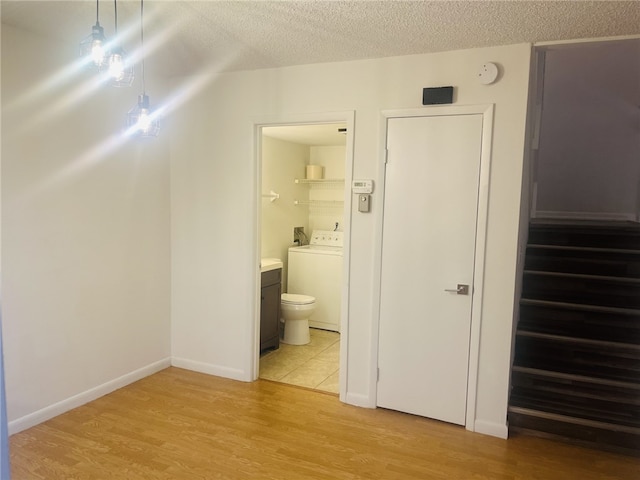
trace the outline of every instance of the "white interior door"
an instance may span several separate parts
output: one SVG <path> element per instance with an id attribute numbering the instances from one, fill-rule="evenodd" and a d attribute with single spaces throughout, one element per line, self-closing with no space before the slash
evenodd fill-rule
<path id="1" fill-rule="evenodd" d="M 377 402 L 379 406 L 463 425 L 465 424 L 474 263 L 482 134 L 482 114 L 388 119 L 387 131 L 387 163 L 386 167 L 382 250 L 379 349 L 379 377 L 377 391 Z M 468 285 L 468 294 L 456 292 L 458 285 Z"/>

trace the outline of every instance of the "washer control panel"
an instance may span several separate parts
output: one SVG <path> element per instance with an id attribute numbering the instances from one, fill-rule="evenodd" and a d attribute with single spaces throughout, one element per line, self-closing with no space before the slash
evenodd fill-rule
<path id="1" fill-rule="evenodd" d="M 314 230 L 311 237 L 310 241 L 310 245 L 315 246 L 322 246 L 343 247 L 343 232 L 335 231 Z"/>

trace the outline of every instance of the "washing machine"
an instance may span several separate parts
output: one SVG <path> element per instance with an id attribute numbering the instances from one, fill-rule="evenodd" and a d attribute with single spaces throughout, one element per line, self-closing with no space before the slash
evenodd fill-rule
<path id="1" fill-rule="evenodd" d="M 287 287 L 288 293 L 310 295 L 316 298 L 316 307 L 314 313 L 308 321 L 311 327 L 340 332 L 343 255 L 343 232 L 314 230 L 311 236 L 309 245 L 292 247 L 288 251 L 288 266 Z"/>

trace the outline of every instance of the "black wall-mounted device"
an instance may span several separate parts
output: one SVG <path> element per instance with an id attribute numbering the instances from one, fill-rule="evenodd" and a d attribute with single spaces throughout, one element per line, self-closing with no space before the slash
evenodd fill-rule
<path id="1" fill-rule="evenodd" d="M 422 104 L 425 105 L 448 104 L 453 104 L 453 86 L 446 86 L 444 87 L 439 87 L 423 88 L 423 99 Z"/>

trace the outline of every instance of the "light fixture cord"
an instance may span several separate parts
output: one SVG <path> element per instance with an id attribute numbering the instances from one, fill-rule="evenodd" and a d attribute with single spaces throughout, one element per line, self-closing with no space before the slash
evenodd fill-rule
<path id="1" fill-rule="evenodd" d="M 117 0 L 114 0 L 114 20 L 115 34 L 117 40 L 118 28 L 118 24 L 117 5 Z"/>
<path id="2" fill-rule="evenodd" d="M 96 25 L 99 25 L 99 0 L 96 0 Z"/>
<path id="3" fill-rule="evenodd" d="M 144 58 L 146 54 L 144 50 L 144 44 L 143 21 L 143 0 L 141 0 L 140 3 L 141 10 L 140 11 L 140 18 L 141 26 L 140 35 L 142 55 L 141 65 L 142 85 L 143 95 L 147 94 L 146 93 L 145 82 L 145 63 Z"/>

